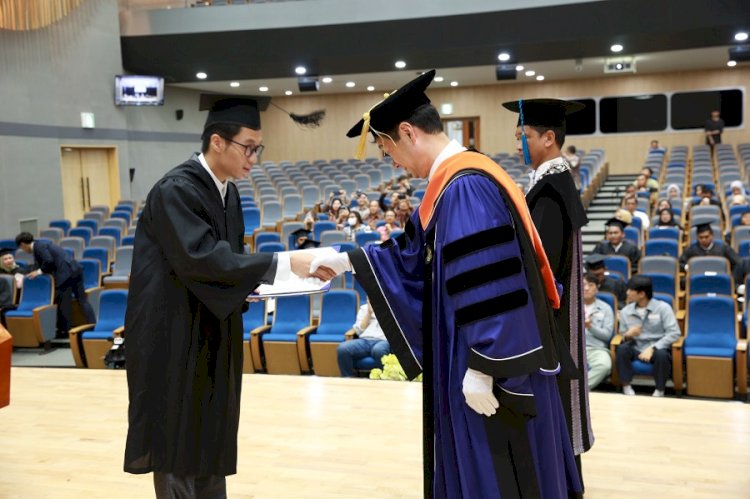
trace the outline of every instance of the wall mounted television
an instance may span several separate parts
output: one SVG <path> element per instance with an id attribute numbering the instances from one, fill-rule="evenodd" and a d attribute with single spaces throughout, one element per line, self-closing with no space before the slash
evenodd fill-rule
<path id="1" fill-rule="evenodd" d="M 164 104 L 164 78 L 159 76 L 137 75 L 115 75 L 115 105 L 120 106 L 160 106 Z"/>

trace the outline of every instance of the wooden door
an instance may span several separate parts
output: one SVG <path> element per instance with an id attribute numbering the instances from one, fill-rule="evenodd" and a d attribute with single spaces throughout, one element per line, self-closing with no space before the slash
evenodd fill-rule
<path id="1" fill-rule="evenodd" d="M 443 121 L 445 132 L 450 138 L 455 140 L 465 147 L 480 150 L 479 138 L 480 134 L 479 121 L 479 117 L 473 117 L 471 118 L 466 118 L 444 119 Z"/>
<path id="2" fill-rule="evenodd" d="M 119 169 L 117 165 L 116 148 L 102 147 L 97 148 L 65 146 L 61 148 L 62 181 L 64 216 L 73 223 L 83 218 L 84 213 L 90 210 L 91 206 L 104 205 L 112 208 L 119 199 Z"/>

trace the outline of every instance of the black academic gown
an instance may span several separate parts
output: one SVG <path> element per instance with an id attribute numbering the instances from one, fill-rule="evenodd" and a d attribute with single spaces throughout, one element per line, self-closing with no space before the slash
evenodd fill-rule
<path id="1" fill-rule="evenodd" d="M 567 418 L 573 448 L 576 455 L 587 451 L 593 444 L 588 405 L 587 374 L 582 302 L 582 266 L 581 229 L 588 221 L 573 179 L 568 171 L 544 175 L 525 196 L 533 220 L 541 239 L 556 281 L 563 285 L 560 308 L 555 311 L 555 320 L 558 332 L 565 339 L 579 372 L 579 378 L 570 380 L 560 377 L 558 383 Z"/>
<path id="2" fill-rule="evenodd" d="M 626 256 L 630 260 L 631 264 L 631 274 L 637 273 L 638 269 L 638 265 L 641 253 L 637 246 L 628 240 L 623 240 L 619 249 L 616 250 L 609 241 L 604 240 L 599 242 L 592 251 L 593 254 Z M 627 279 L 629 276 L 623 276 Z"/>
<path id="3" fill-rule="evenodd" d="M 160 472 L 201 476 L 213 475 L 224 476 L 236 473 L 237 442 L 242 374 L 242 309 L 245 299 L 272 265 L 273 254 L 242 255 L 244 225 L 237 188 L 229 182 L 224 210 L 219 192 L 209 174 L 196 159 L 191 159 L 167 173 L 151 190 L 137 228 L 125 325 L 127 374 L 129 389 L 129 421 L 124 470 L 133 473 Z"/>

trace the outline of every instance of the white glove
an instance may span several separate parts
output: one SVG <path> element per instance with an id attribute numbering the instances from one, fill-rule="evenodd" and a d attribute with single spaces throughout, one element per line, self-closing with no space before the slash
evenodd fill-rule
<path id="1" fill-rule="evenodd" d="M 310 272 L 313 275 L 320 266 L 327 267 L 334 271 L 338 275 L 344 272 L 353 270 L 352 269 L 351 263 L 346 253 L 338 253 L 334 254 L 328 254 L 316 257 L 311 263 Z"/>
<path id="2" fill-rule="evenodd" d="M 472 369 L 468 368 L 463 380 L 462 390 L 467 404 L 476 412 L 485 416 L 490 416 L 495 414 L 499 404 L 496 398 L 492 392 L 493 382 L 493 377 Z"/>

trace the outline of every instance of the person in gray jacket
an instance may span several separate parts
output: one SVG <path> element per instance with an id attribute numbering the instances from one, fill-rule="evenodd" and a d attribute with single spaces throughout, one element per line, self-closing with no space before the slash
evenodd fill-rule
<path id="1" fill-rule="evenodd" d="M 659 397 L 664 396 L 666 381 L 670 374 L 672 361 L 671 345 L 680 338 L 680 333 L 673 309 L 667 304 L 659 300 L 653 299 L 652 279 L 646 276 L 636 275 L 628 283 L 627 297 L 628 303 L 620 313 L 619 328 L 623 341 L 617 348 L 615 361 L 619 376 L 623 384 L 623 394 L 628 395 L 635 395 L 631 382 L 633 376 L 632 361 L 636 359 L 654 365 L 655 389 L 652 396 Z"/>
<path id="2" fill-rule="evenodd" d="M 584 277 L 583 295 L 584 309 L 584 321 L 586 341 L 586 352 L 588 368 L 588 380 L 589 390 L 593 389 L 611 373 L 612 363 L 609 350 L 610 342 L 614 334 L 614 313 L 610 305 L 596 297 L 598 290 L 598 281 L 596 277 L 587 273 Z"/>

